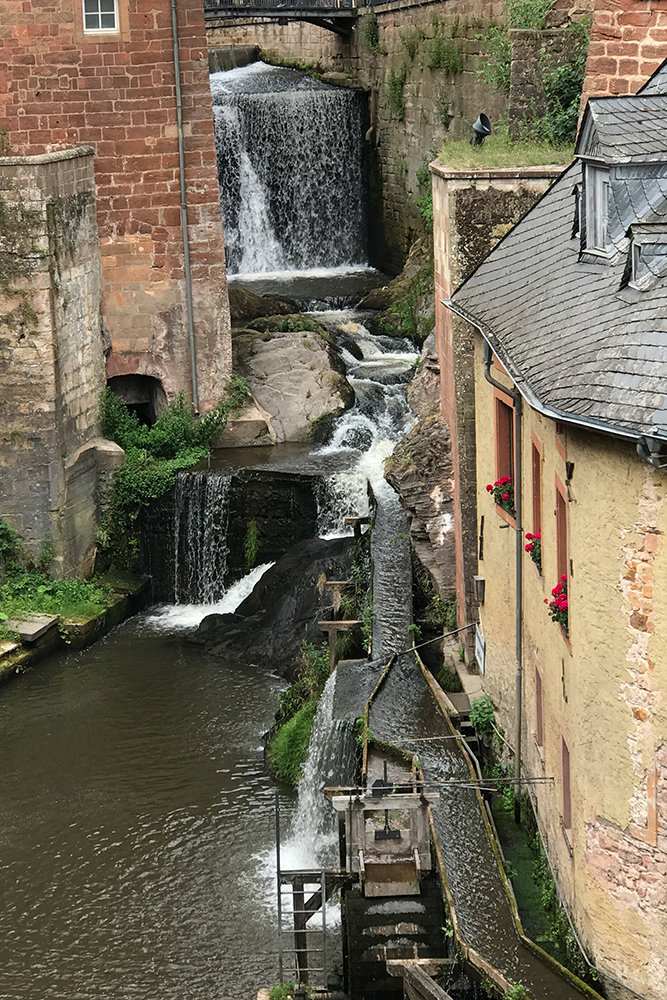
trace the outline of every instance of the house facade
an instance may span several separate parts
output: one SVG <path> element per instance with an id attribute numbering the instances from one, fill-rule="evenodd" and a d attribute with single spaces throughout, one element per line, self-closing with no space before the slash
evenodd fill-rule
<path id="1" fill-rule="evenodd" d="M 555 877 L 580 940 L 611 996 L 639 995 L 657 1000 L 667 995 L 667 705 L 667 326 L 667 141 L 659 124 L 667 118 L 665 71 L 660 69 L 639 95 L 588 100 L 573 163 L 452 295 L 447 305 L 459 320 L 469 323 L 474 351 L 475 447 L 477 530 L 473 545 L 476 574 L 486 582 L 479 618 L 485 644 L 484 689 L 493 699 L 499 721 L 520 756 L 522 776 L 554 779 L 527 785 Z"/>

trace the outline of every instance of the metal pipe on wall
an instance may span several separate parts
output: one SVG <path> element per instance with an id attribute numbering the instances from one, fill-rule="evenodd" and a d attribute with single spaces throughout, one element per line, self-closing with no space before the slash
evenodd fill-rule
<path id="1" fill-rule="evenodd" d="M 192 277 L 190 260 L 187 215 L 183 126 L 178 27 L 177 20 L 177 0 L 171 0 L 171 13 L 174 56 L 175 82 L 178 148 L 179 158 L 180 206 L 183 242 L 187 316 L 191 369 L 192 402 L 196 415 L 199 411 L 198 383 L 197 379 L 192 288 Z"/>

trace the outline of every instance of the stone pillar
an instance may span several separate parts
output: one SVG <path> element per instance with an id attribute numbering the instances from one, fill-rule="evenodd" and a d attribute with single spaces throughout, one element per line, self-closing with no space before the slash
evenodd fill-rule
<path id="1" fill-rule="evenodd" d="M 55 575 L 84 574 L 92 569 L 95 547 L 97 472 L 96 451 L 85 446 L 100 435 L 99 402 L 105 379 L 100 313 L 101 297 L 101 267 L 96 214 L 92 148 L 79 148 L 33 156 L 0 158 L 0 248 L 4 255 L 0 287 L 0 514 L 19 531 L 29 551 L 38 558 L 46 540 L 53 539 Z"/>
<path id="2" fill-rule="evenodd" d="M 441 384 L 441 412 L 450 429 L 454 487 L 456 589 L 459 626 L 475 620 L 477 616 L 473 577 L 477 572 L 477 548 L 478 526 L 476 502 L 475 441 L 475 398 L 473 328 L 443 304 L 511 227 L 519 220 L 559 174 L 560 167 L 499 168 L 492 170 L 454 170 L 436 161 L 430 165 L 433 186 L 436 338 Z M 471 650 L 474 636 L 466 635 Z"/>

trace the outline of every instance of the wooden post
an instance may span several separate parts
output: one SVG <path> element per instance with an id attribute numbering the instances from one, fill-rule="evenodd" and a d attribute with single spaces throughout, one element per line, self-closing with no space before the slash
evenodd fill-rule
<path id="1" fill-rule="evenodd" d="M 337 620 L 331 621 L 324 621 L 317 623 L 321 631 L 328 633 L 329 647 L 329 654 L 330 674 L 335 668 L 336 663 L 335 658 L 335 648 L 337 633 L 340 631 L 348 631 L 363 622 L 356 620 L 341 621 Z"/>
<path id="2" fill-rule="evenodd" d="M 324 586 L 324 590 L 332 592 L 333 610 L 334 615 L 338 614 L 342 598 L 342 589 L 349 584 L 349 581 L 331 580 L 325 580 Z"/>
<path id="3" fill-rule="evenodd" d="M 361 525 L 370 523 L 370 517 L 348 516 L 344 517 L 344 523 L 349 526 L 349 525 L 353 526 L 355 539 L 359 539 L 361 536 Z"/>

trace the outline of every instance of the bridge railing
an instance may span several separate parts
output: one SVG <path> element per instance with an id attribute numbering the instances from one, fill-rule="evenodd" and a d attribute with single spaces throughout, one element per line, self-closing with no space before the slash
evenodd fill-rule
<path id="1" fill-rule="evenodd" d="M 352 9 L 358 6 L 357 0 L 204 0 L 204 8 L 206 13 L 216 11 L 225 12 L 238 10 L 241 14 L 244 8 L 261 9 L 276 11 L 284 10 L 287 14 L 290 10 L 319 9 L 329 12 L 333 9 Z"/>

